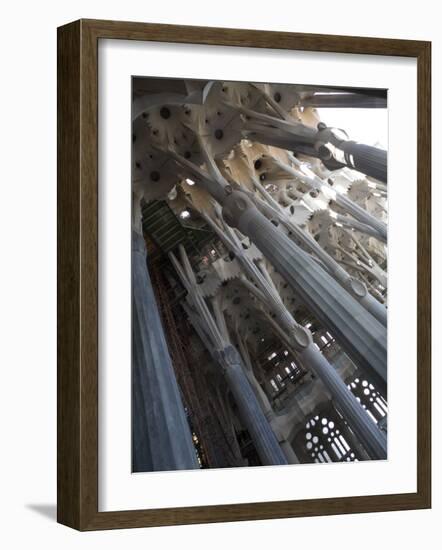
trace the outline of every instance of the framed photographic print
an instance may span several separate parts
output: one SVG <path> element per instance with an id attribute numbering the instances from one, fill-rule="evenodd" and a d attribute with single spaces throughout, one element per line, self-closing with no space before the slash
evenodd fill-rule
<path id="1" fill-rule="evenodd" d="M 89 530 L 426 508 L 431 507 L 430 432 L 430 42 L 85 20 L 58 29 L 58 521 L 79 530 Z"/>

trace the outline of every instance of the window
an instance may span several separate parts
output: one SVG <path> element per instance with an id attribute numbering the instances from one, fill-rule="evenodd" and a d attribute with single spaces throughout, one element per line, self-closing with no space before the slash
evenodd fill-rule
<path id="1" fill-rule="evenodd" d="M 311 462 L 319 463 L 336 462 L 354 462 L 358 461 L 362 458 L 357 451 L 352 435 L 344 421 L 333 408 L 320 415 L 312 416 L 306 423 L 303 432 L 303 442 L 304 450 Z"/>
<path id="2" fill-rule="evenodd" d="M 348 387 L 352 392 L 374 422 L 378 423 L 382 421 L 385 422 L 388 412 L 388 406 L 386 401 L 384 398 L 376 388 L 374 384 L 365 378 L 355 378 L 352 382 L 348 384 Z"/>

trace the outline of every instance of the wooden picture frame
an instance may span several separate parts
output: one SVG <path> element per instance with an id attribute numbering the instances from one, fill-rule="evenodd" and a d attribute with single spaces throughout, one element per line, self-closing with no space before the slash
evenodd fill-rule
<path id="1" fill-rule="evenodd" d="M 58 522 L 80 530 L 91 530 L 294 517 L 426 508 L 431 506 L 431 461 L 430 300 L 430 251 L 431 89 L 431 46 L 430 42 L 342 36 L 321 35 L 92 20 L 80 20 L 58 28 L 58 461 Z M 223 505 L 107 512 L 98 512 L 98 195 L 97 188 L 98 124 L 98 42 L 101 38 L 227 46 L 410 57 L 417 58 L 418 84 L 418 249 L 418 364 L 417 391 L 417 493 L 412 493 Z"/>

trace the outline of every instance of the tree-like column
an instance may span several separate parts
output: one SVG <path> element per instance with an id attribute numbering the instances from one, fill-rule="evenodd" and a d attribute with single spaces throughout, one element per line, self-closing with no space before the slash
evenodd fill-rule
<path id="1" fill-rule="evenodd" d="M 224 329 L 222 320 L 213 315 L 199 291 L 194 273 L 184 248 L 181 244 L 179 248 L 181 263 L 172 252 L 168 254 L 183 285 L 187 290 L 189 300 L 199 320 L 199 327 L 203 330 L 206 337 L 204 342 L 208 350 L 221 368 L 240 412 L 241 418 L 251 437 L 263 465 L 278 465 L 287 464 L 288 462 L 252 388 L 246 374 L 245 369 L 240 355 L 228 338 L 228 335 Z"/>

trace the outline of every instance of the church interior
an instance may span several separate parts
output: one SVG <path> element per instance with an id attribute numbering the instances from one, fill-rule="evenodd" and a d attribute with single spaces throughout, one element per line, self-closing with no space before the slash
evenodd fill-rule
<path id="1" fill-rule="evenodd" d="M 387 213 L 387 150 L 380 137 L 386 130 L 387 90 L 329 87 L 300 84 L 255 83 L 132 77 L 132 464 L 134 472 L 381 460 L 387 459 Z M 349 122 L 361 112 L 373 115 L 374 132 L 379 131 L 378 141 L 362 142 L 350 127 L 330 125 L 331 115 Z M 386 121 L 377 129 L 377 120 Z"/>

